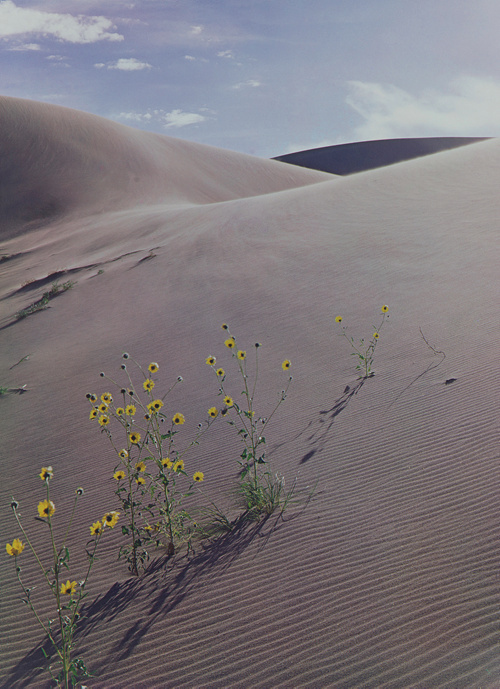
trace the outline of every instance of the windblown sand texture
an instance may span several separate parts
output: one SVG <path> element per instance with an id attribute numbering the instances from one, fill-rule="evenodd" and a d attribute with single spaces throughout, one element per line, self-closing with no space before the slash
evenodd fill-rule
<path id="1" fill-rule="evenodd" d="M 227 321 L 243 349 L 262 342 L 257 408 L 265 416 L 285 383 L 280 362 L 291 359 L 294 381 L 267 435 L 272 467 L 303 489 L 317 485 L 313 500 L 196 551 L 195 558 L 158 556 L 146 575 L 131 579 L 123 562 L 116 561 L 119 529 L 109 533 L 89 584 L 86 614 L 77 634 L 78 650 L 96 676 L 86 682 L 93 688 L 289 687 L 493 689 L 500 686 L 500 538 L 498 254 L 500 143 L 495 139 L 344 178 L 134 130 L 93 116 L 40 103 L 4 98 L 0 99 L 1 385 L 27 390 L 0 396 L 1 510 L 0 676 L 3 688 L 48 687 L 40 647 L 45 640 L 24 604 L 4 543 L 19 535 L 8 505 L 13 494 L 35 541 L 44 535 L 44 525 L 32 520 L 44 488 L 38 476 L 42 464 L 54 466 L 52 493 L 61 520 L 69 510 L 77 485 L 85 488 L 71 541 L 71 578 L 80 579 L 89 524 L 114 508 L 113 451 L 88 417 L 87 392 L 105 392 L 100 370 L 120 380 L 121 353 L 126 350 L 144 365 L 157 360 L 164 391 L 179 374 L 185 378 L 168 403 L 188 419 L 181 431 L 189 438 L 209 407 L 219 403 L 216 380 L 204 360 L 210 353 L 228 370 L 232 369 L 220 324 Z M 230 509 L 239 445 L 221 422 L 185 460 L 189 471 L 203 470 L 205 493 Z M 340 313 L 351 334 L 370 338 L 384 303 L 391 309 L 376 350 L 375 376 L 360 383 L 347 341 L 337 335 L 334 317 Z M 52 300 L 47 309 L 16 322 L 15 313 L 37 300 L 55 279 L 76 281 L 74 288 Z M 25 576 L 38 584 L 35 594 L 42 614 L 50 614 L 44 589 L 27 550 L 20 556 Z M 226 383 L 239 395 L 240 381 Z"/>

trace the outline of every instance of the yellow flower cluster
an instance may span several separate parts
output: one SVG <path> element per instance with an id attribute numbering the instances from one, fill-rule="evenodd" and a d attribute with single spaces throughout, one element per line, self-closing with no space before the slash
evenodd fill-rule
<path id="1" fill-rule="evenodd" d="M 149 411 L 151 414 L 156 413 L 163 407 L 163 403 L 161 399 L 157 399 L 148 404 L 147 407 Z"/>

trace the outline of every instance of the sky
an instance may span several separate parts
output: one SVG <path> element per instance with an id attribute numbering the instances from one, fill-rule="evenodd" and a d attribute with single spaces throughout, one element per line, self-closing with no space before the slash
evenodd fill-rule
<path id="1" fill-rule="evenodd" d="M 27 98 L 85 111 L 140 129 L 267 158 L 301 150 L 355 141 L 420 136 L 500 136 L 500 2 L 494 0 L 223 0 L 0 0 L 0 95 Z"/>

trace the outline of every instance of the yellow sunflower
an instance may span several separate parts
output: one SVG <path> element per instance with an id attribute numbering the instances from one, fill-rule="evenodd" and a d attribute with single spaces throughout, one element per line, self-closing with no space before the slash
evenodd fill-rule
<path id="1" fill-rule="evenodd" d="M 53 515 L 55 511 L 55 506 L 52 500 L 44 500 L 38 504 L 38 513 L 41 518 L 49 517 Z"/>
<path id="2" fill-rule="evenodd" d="M 70 595 L 70 596 L 74 594 L 76 589 L 77 583 L 76 581 L 70 582 L 68 579 L 67 582 L 62 584 L 60 589 L 60 593 L 64 595 Z"/>
<path id="3" fill-rule="evenodd" d="M 103 529 L 102 525 L 100 521 L 96 521 L 98 522 L 93 523 L 90 529 L 91 536 L 95 536 L 101 534 L 103 530 Z"/>
<path id="4" fill-rule="evenodd" d="M 116 524 L 118 520 L 120 515 L 118 511 L 107 512 L 103 517 L 103 524 L 111 528 L 113 528 Z"/>
<path id="5" fill-rule="evenodd" d="M 173 468 L 173 470 L 176 472 L 183 470 L 184 470 L 184 461 L 182 460 L 178 460 L 174 463 Z"/>
<path id="6" fill-rule="evenodd" d="M 42 480 L 42 481 L 46 481 L 52 478 L 53 478 L 53 470 L 51 466 L 47 466 L 49 467 L 42 467 L 41 471 L 39 475 Z"/>
<path id="7" fill-rule="evenodd" d="M 15 557 L 21 554 L 25 547 L 25 546 L 20 539 L 14 539 L 12 544 L 6 543 L 6 550 L 9 555 Z"/>

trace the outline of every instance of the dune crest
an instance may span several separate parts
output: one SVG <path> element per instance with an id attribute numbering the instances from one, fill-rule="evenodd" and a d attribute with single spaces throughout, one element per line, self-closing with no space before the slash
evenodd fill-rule
<path id="1" fill-rule="evenodd" d="M 267 193 L 334 178 L 328 174 L 303 169 L 173 138 L 144 132 L 89 114 L 53 105 L 0 96 L 0 146 L 2 153 L 0 161 L 0 209 L 1 239 L 11 236 L 23 228 L 37 226 L 59 218 L 69 213 L 84 215 L 154 203 L 173 204 L 204 204 Z"/>

